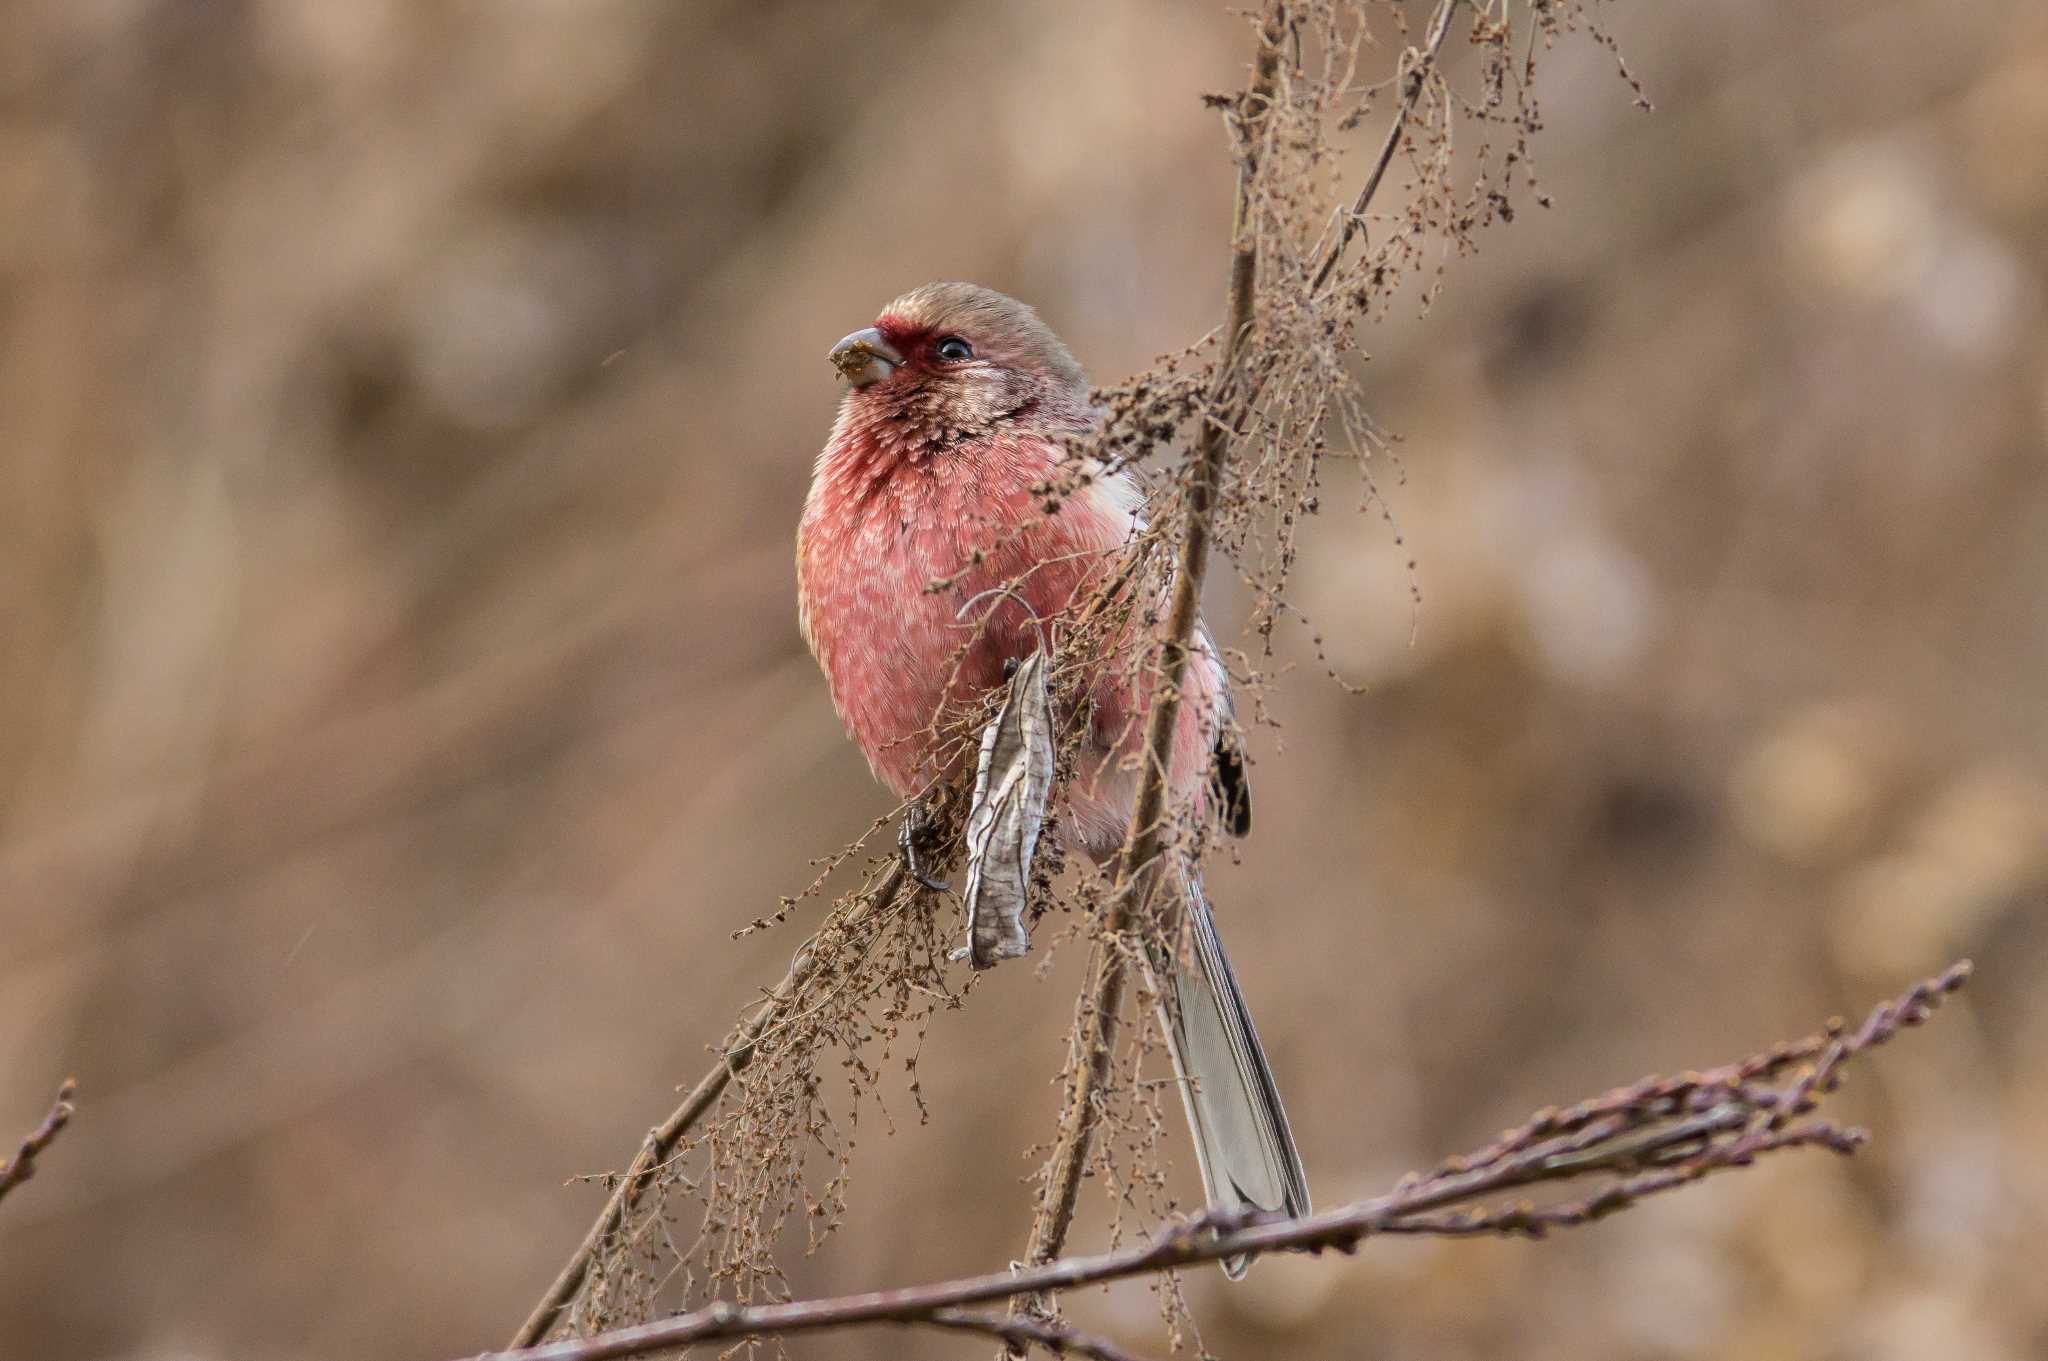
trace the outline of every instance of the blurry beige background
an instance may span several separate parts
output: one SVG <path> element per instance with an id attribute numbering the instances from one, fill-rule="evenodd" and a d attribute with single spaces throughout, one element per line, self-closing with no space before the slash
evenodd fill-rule
<path id="1" fill-rule="evenodd" d="M 84 1084 L 77 1124 L 0 1212 L 0 1357 L 152 1361 L 449 1356 L 503 1341 L 584 1229 L 601 1193 L 566 1176 L 618 1166 L 802 930 L 728 938 L 887 805 L 838 729 L 794 626 L 791 536 L 837 392 L 823 350 L 909 284 L 966 276 L 1034 300 L 1104 381 L 1200 334 L 1219 315 L 1229 183 L 1216 121 L 1195 96 L 1239 82 L 1244 26 L 1211 5 L 28 0 L 0 13 L 0 1137 L 27 1129 L 67 1071 Z M 1742 1054 L 1972 952 L 1984 966 L 1965 1003 L 1856 1078 L 1849 1107 L 1879 1130 L 1866 1157 L 1783 1161 L 1552 1243 L 1375 1244 L 1351 1261 L 1266 1263 L 1240 1288 L 1189 1278 L 1208 1344 L 1232 1357 L 2021 1359 L 2048 1347 L 2048 449 L 2048 11 L 2032 0 L 1726 0 L 1616 6 L 1611 23 L 1660 108 L 1643 115 L 1590 46 L 1552 57 L 1540 161 L 1556 206 L 1493 235 L 1426 318 L 1408 305 L 1374 335 L 1367 391 L 1403 452 L 1380 472 L 1420 568 L 1418 613 L 1390 529 L 1333 489 L 1298 590 L 1363 699 L 1299 669 L 1258 737 L 1259 832 L 1214 887 L 1324 1204 L 1364 1191 L 1552 1100 Z M 1002 970 L 925 1047 L 931 1125 L 863 1123 L 852 1223 L 798 1283 L 840 1290 L 1001 1266 L 1023 1242 L 1022 1147 L 1050 1129 L 1074 968 Z M 799 1357 L 958 1356 L 961 1340 L 879 1333 L 795 1343 Z M 1132 1345 L 1155 1346 L 1151 1297 L 1132 1287 L 1075 1303 Z"/>

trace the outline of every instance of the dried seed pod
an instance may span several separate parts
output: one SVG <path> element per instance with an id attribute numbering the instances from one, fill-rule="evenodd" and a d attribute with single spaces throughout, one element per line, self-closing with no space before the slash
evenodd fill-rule
<path id="1" fill-rule="evenodd" d="M 1042 831 L 1053 777 L 1055 753 L 1046 655 L 1041 649 L 1022 661 L 1011 678 L 1003 705 L 985 729 L 980 747 L 974 793 L 965 833 L 968 861 L 965 902 L 968 918 L 968 944 L 951 957 L 966 957 L 977 970 L 1029 952 L 1030 936 L 1024 920 L 1034 855 Z"/>

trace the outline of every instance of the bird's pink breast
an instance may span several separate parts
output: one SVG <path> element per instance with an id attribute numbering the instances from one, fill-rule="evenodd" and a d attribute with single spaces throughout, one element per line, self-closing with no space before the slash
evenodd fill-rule
<path id="1" fill-rule="evenodd" d="M 1049 513 L 1032 488 L 1057 473 L 1057 452 L 1048 442 L 1026 435 L 1001 435 L 914 460 L 896 457 L 859 427 L 843 420 L 820 462 L 798 536 L 798 567 L 803 628 L 825 672 L 837 710 L 876 773 L 900 797 L 914 796 L 939 776 L 932 724 L 948 702 L 964 702 L 1003 682 L 1003 664 L 1036 648 L 1039 636 L 1023 610 L 989 597 L 960 619 L 962 604 L 998 587 L 1013 589 L 1037 618 L 1050 620 L 1112 564 L 1137 522 L 1113 490 L 1086 488 Z M 1069 797 L 1069 827 L 1087 850 L 1104 853 L 1120 842 L 1135 778 L 1111 758 L 1134 748 L 1145 686 L 1122 683 L 1115 667 L 1092 696 L 1097 752 L 1082 762 Z M 1208 719 L 1221 700 L 1222 677 L 1212 658 L 1194 668 L 1173 761 L 1177 785 L 1187 786 L 1207 767 Z M 994 610 L 978 638 L 972 620 Z"/>
<path id="2" fill-rule="evenodd" d="M 1130 520 L 1086 493 L 1048 515 L 1030 488 L 1054 473 L 1052 451 L 1035 438 L 999 437 L 915 462 L 891 460 L 884 467 L 858 449 L 827 448 L 799 535 L 799 573 L 804 622 L 842 717 L 878 774 L 900 796 L 912 795 L 939 772 L 930 766 L 930 726 L 948 699 L 966 700 L 1003 680 L 1003 663 L 1036 647 L 1037 638 L 1021 608 L 990 596 L 959 618 L 961 607 L 982 592 L 1008 585 L 1039 618 L 1049 619 L 1121 548 Z M 992 609 L 992 623 L 976 638 L 974 620 Z"/>

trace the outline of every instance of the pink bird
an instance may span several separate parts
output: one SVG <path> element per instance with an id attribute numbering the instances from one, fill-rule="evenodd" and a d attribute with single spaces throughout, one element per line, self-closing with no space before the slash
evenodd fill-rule
<path id="1" fill-rule="evenodd" d="M 851 383 L 814 473 L 797 540 L 801 628 L 826 676 L 837 711 L 878 777 L 899 797 L 912 799 L 955 772 L 940 766 L 960 756 L 933 737 L 937 716 L 1005 682 L 1006 668 L 1041 645 L 1036 620 L 1052 620 L 1096 583 L 1141 525 L 1139 488 L 1123 473 L 1093 480 L 1048 512 L 1042 487 L 1072 470 L 1061 438 L 1099 426 L 1081 366 L 1031 308 L 999 293 L 966 283 L 933 283 L 908 292 L 830 350 L 831 361 Z M 1177 877 L 1193 949 L 1165 964 L 1167 1031 L 1209 1204 L 1307 1214 L 1311 1205 L 1302 1166 L 1270 1071 L 1192 864 L 1183 860 Z M 1126 667 L 1105 666 L 1090 695 L 1090 729 L 1069 788 L 1059 834 L 1100 863 L 1124 843 L 1137 789 L 1135 762 L 1149 686 Z M 1219 816 L 1235 835 L 1249 830 L 1245 769 L 1229 734 L 1227 677 L 1204 628 L 1188 670 L 1169 777 L 1176 804 Z M 984 617 L 961 617 L 962 604 L 991 591 L 1008 591 Z M 1239 1258 L 1224 1264 L 1233 1278 L 1246 1266 Z"/>

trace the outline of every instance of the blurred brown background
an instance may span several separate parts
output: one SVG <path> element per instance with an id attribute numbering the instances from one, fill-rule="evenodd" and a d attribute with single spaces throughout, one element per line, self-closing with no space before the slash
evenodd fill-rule
<path id="1" fill-rule="evenodd" d="M 85 1091 L 76 1126 L 0 1211 L 0 1356 L 137 1360 L 450 1356 L 503 1341 L 584 1229 L 600 1193 L 564 1177 L 620 1165 L 739 1005 L 779 972 L 801 929 L 727 938 L 887 805 L 838 729 L 794 626 L 791 535 L 837 392 L 823 350 L 907 285 L 975 278 L 1035 301 L 1104 381 L 1215 323 L 1230 185 L 1217 126 L 1195 95 L 1238 83 L 1244 25 L 1205 3 L 785 5 L 644 0 L 26 0 L 0 13 L 0 1137 L 26 1130 L 67 1071 Z M 1326 1205 L 1477 1141 L 1536 1105 L 1757 1048 L 1971 952 L 1984 967 L 1963 1004 L 1859 1075 L 1849 1097 L 1880 1135 L 1865 1158 L 1785 1160 L 1552 1243 L 1376 1244 L 1349 1261 L 1265 1263 L 1242 1288 L 1189 1278 L 1208 1344 L 1233 1357 L 2020 1359 L 2048 1348 L 2048 492 L 2048 11 L 2033 0 L 1728 0 L 1615 7 L 1611 24 L 1660 108 L 1642 115 L 1590 46 L 1552 57 L 1540 164 L 1557 205 L 1494 235 L 1426 318 L 1408 306 L 1374 336 L 1369 396 L 1405 444 L 1388 492 L 1421 568 L 1418 614 L 1387 526 L 1330 498 L 1298 590 L 1363 699 L 1299 670 L 1257 740 L 1260 830 L 1215 892 Z M 1022 1147 L 1050 1129 L 1074 969 L 1001 971 L 925 1047 L 933 1124 L 864 1125 L 852 1223 L 799 1284 L 848 1289 L 1001 1266 L 1023 1242 Z M 796 1343 L 796 1356 L 957 1356 L 960 1340 L 877 1333 Z M 1075 1305 L 1133 1345 L 1156 1345 L 1151 1297 L 1132 1287 Z"/>

